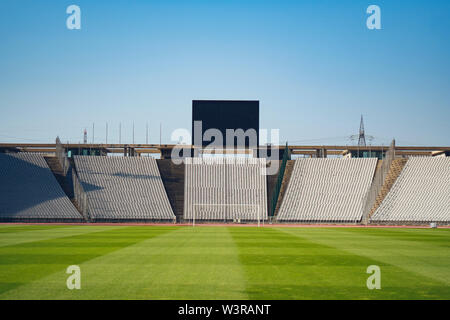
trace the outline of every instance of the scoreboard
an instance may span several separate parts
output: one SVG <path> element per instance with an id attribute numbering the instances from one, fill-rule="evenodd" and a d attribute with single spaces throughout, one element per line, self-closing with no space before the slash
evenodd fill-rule
<path id="1" fill-rule="evenodd" d="M 218 129 L 222 134 L 224 147 L 227 145 L 236 148 L 253 148 L 259 146 L 259 101 L 253 100 L 193 100 L 192 105 L 192 135 L 193 139 L 192 144 L 194 144 L 198 141 L 202 141 L 202 147 L 209 145 L 212 141 L 203 141 L 204 133 L 209 129 Z M 243 141 L 236 138 L 233 142 L 227 141 L 227 129 L 237 130 L 241 129 L 245 132 L 256 131 L 256 146 L 248 137 Z M 202 129 L 200 138 L 200 132 L 195 132 L 199 130 L 194 130 L 194 121 L 201 121 Z M 249 131 L 249 129 L 254 129 Z"/>

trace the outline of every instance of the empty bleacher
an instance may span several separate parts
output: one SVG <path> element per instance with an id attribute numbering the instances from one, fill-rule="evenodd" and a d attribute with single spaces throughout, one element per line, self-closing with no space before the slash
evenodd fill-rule
<path id="1" fill-rule="evenodd" d="M 216 158 L 185 158 L 185 197 L 184 220 L 232 221 L 248 221 L 267 220 L 267 203 L 266 160 L 249 158 Z"/>
<path id="2" fill-rule="evenodd" d="M 54 222 L 58 221 L 77 222 L 82 221 L 82 217 L 64 192 L 51 171 L 43 155 L 27 153 L 9 154 L 0 153 L 0 220 L 5 221 L 31 221 Z"/>
<path id="3" fill-rule="evenodd" d="M 450 222 L 450 157 L 413 157 L 409 159 L 387 195 L 370 219 L 371 222 L 380 223 L 414 222 L 418 223 L 425 222 Z"/>
<path id="4" fill-rule="evenodd" d="M 357 222 L 361 220 L 366 192 L 370 186 L 377 163 L 377 158 L 315 158 L 311 159 L 299 159 L 295 160 L 293 171 L 276 219 L 281 222 Z"/>
<path id="5" fill-rule="evenodd" d="M 75 156 L 74 160 L 76 169 L 89 202 L 89 215 L 93 221 L 136 221 L 159 220 L 174 220 L 175 216 L 170 205 L 155 159 L 146 157 L 115 157 L 87 156 Z"/>

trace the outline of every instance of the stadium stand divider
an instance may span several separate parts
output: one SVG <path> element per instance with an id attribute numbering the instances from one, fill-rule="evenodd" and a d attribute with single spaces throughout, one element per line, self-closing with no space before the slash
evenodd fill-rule
<path id="1" fill-rule="evenodd" d="M 72 166 L 63 146 L 59 138 L 57 136 L 55 146 L 56 146 L 55 153 L 55 157 L 59 164 L 62 171 L 62 176 L 65 181 L 59 181 L 64 190 L 64 185 L 71 180 L 71 188 L 70 192 L 65 190 L 67 194 L 76 208 L 80 213 L 83 217 L 85 221 L 90 221 L 89 216 L 89 208 L 87 195 L 84 190 L 77 174 L 76 169 Z M 51 162 L 50 159 L 47 160 L 50 166 Z M 70 170 L 70 175 L 67 174 Z M 50 167 L 53 172 L 52 166 Z"/>
<path id="2" fill-rule="evenodd" d="M 172 159 L 158 159 L 156 160 L 163 184 L 173 211 L 175 215 L 178 222 L 183 222 L 184 198 L 184 192 L 185 166 L 184 162 L 180 164 L 174 164 Z"/>
<path id="3" fill-rule="evenodd" d="M 278 174 L 278 176 L 274 191 L 273 192 L 270 211 L 269 219 L 272 220 L 275 215 L 275 213 L 279 199 L 281 189 L 285 171 L 288 159 L 289 161 L 290 159 L 290 152 L 288 147 L 288 143 L 286 141 L 286 145 L 285 149 L 283 153 L 283 157 Z"/>
<path id="4" fill-rule="evenodd" d="M 278 199 L 277 200 L 277 204 L 275 210 L 274 215 L 272 218 L 273 222 L 276 222 L 276 218 L 279 212 L 281 206 L 283 202 L 292 174 L 295 162 L 295 160 L 288 160 L 286 164 L 285 171 L 283 177 Z"/>
<path id="5" fill-rule="evenodd" d="M 63 173 L 64 176 L 66 176 L 68 171 L 69 171 L 70 165 L 69 160 L 65 152 L 65 150 L 60 141 L 59 136 L 58 138 L 57 136 L 55 145 L 56 147 L 55 152 L 55 156 L 58 160 L 61 166 Z"/>
<path id="6" fill-rule="evenodd" d="M 363 224 L 367 224 L 369 220 L 370 215 L 380 193 L 390 170 L 392 162 L 395 158 L 395 140 L 393 140 L 390 145 L 387 151 L 384 159 L 382 159 L 381 168 L 377 168 L 370 187 L 366 195 L 365 200 L 364 209 L 361 221 Z"/>
<path id="7" fill-rule="evenodd" d="M 73 168 L 72 171 L 72 177 L 75 203 L 78 210 L 82 215 L 86 221 L 90 221 L 89 208 L 89 201 L 86 193 L 77 175 L 75 168 Z"/>

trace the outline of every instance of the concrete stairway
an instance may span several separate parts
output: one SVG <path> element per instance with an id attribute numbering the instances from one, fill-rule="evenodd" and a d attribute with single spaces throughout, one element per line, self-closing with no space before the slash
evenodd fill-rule
<path id="1" fill-rule="evenodd" d="M 275 216 L 277 216 L 282 202 L 293 171 L 295 160 L 288 160 L 286 164 L 286 166 L 280 191 L 275 212 Z"/>
<path id="2" fill-rule="evenodd" d="M 267 187 L 267 206 L 269 214 L 271 214 L 272 206 L 272 200 L 273 194 L 275 190 L 276 185 L 279 172 L 279 166 L 281 165 L 282 161 L 279 160 L 272 160 L 270 166 L 271 164 L 275 165 L 275 161 L 278 163 L 278 170 L 275 174 L 271 175 L 267 175 L 267 181 L 266 179 Z"/>
<path id="3" fill-rule="evenodd" d="M 177 220 L 177 222 L 182 221 L 183 217 L 184 209 L 184 190 L 185 168 L 185 164 L 176 165 L 169 159 L 158 159 L 157 163 L 164 186 L 170 203 Z"/>
<path id="4" fill-rule="evenodd" d="M 71 202 L 82 216 L 81 210 L 74 196 L 73 184 L 71 175 L 72 169 L 68 169 L 67 176 L 64 176 L 62 167 L 56 157 L 44 157 L 49 167 L 56 179 L 59 184 Z M 71 162 L 73 168 L 73 159 Z"/>
<path id="5" fill-rule="evenodd" d="M 67 177 L 64 175 L 63 170 L 57 158 L 55 157 L 45 157 L 45 159 L 48 165 L 59 184 L 67 196 L 72 200 L 74 197 L 72 181 L 71 176 L 71 170 L 68 171 Z"/>
<path id="6" fill-rule="evenodd" d="M 400 174 L 408 159 L 403 158 L 393 159 L 388 174 L 385 179 L 384 183 L 376 199 L 375 203 L 370 212 L 369 217 L 372 215 L 381 204 L 384 199 L 389 192 L 393 185 L 396 180 Z"/>

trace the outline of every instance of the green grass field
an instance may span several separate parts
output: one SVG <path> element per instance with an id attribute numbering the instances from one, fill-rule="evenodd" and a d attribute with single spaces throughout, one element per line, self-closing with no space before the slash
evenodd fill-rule
<path id="1" fill-rule="evenodd" d="M 450 229 L 285 228 L 227 227 L 103 226 L 5 225 L 0 225 L 0 299 L 450 299 Z M 77 264 L 81 269 L 81 290 L 69 290 L 66 286 L 66 267 Z M 370 275 L 365 272 L 369 265 L 378 265 L 381 269 L 381 290 L 369 290 L 365 283 Z"/>

